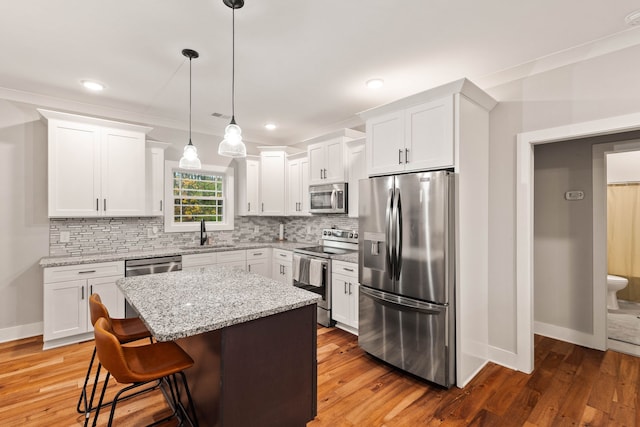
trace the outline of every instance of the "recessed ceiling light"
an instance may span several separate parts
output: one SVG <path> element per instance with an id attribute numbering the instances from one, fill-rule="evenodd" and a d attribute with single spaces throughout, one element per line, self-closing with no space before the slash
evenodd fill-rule
<path id="1" fill-rule="evenodd" d="M 631 13 L 625 17 L 625 21 L 627 25 L 634 26 L 640 25 L 640 10 Z"/>
<path id="2" fill-rule="evenodd" d="M 370 89 L 376 89 L 381 88 L 384 84 L 384 80 L 380 78 L 373 78 L 375 79 L 371 79 L 366 82 L 366 86 Z"/>
<path id="3" fill-rule="evenodd" d="M 275 130 L 277 128 L 276 124 L 272 123 L 268 123 L 263 126 L 268 130 Z"/>
<path id="4" fill-rule="evenodd" d="M 104 90 L 105 86 L 99 82 L 87 80 L 82 80 L 81 82 L 84 87 L 89 90 L 98 92 Z"/>

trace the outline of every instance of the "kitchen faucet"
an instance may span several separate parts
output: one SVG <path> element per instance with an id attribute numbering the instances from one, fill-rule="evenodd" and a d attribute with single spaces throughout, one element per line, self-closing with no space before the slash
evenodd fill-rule
<path id="1" fill-rule="evenodd" d="M 201 246 L 205 244 L 207 240 L 207 235 L 205 225 L 205 221 L 206 220 L 202 219 L 200 225 L 200 244 Z"/>

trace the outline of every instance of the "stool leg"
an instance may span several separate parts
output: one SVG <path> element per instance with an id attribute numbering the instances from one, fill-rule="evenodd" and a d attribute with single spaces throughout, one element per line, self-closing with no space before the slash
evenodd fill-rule
<path id="1" fill-rule="evenodd" d="M 107 387 L 110 376 L 110 372 L 107 371 L 107 373 L 103 387 L 100 396 L 99 400 L 94 417 L 94 421 L 93 422 L 92 427 L 96 427 L 98 417 L 103 403 L 104 397 Z M 85 421 L 85 427 L 86 427 L 88 422 L 88 418 L 86 418 Z"/>
<path id="2" fill-rule="evenodd" d="M 84 383 L 78 402 L 76 409 L 78 413 L 85 413 L 85 416 L 89 412 L 87 404 L 87 393 L 86 389 L 90 375 L 96 355 L 96 349 L 94 345 L 94 348 L 87 371 L 85 378 Z M 81 410 L 81 405 L 84 400 L 84 409 Z M 95 382 L 94 385 L 95 388 Z"/>
<path id="3" fill-rule="evenodd" d="M 195 410 L 195 406 L 193 402 L 187 381 L 186 377 L 183 371 L 178 372 L 181 376 L 187 396 L 188 402 L 189 407 L 190 407 L 193 418 L 192 420 L 192 424 L 196 427 L 198 427 L 198 423 L 197 416 Z"/>

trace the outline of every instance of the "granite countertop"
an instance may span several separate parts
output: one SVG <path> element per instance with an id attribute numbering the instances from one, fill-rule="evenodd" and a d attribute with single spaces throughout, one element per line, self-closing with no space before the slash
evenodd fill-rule
<path id="1" fill-rule="evenodd" d="M 43 257 L 39 264 L 42 268 L 71 265 L 75 265 L 100 262 L 120 261 L 133 259 L 150 258 L 164 256 L 193 254 L 211 252 L 217 252 L 252 249 L 267 248 L 267 247 L 288 250 L 316 245 L 316 243 L 300 242 L 287 242 L 272 241 L 268 242 L 259 242 L 241 243 L 226 245 L 197 246 L 196 244 L 191 245 L 171 247 L 146 251 L 119 253 L 100 253 L 75 256 L 53 257 Z"/>
<path id="2" fill-rule="evenodd" d="M 139 313 L 141 318 L 158 341 L 169 341 L 195 335 L 279 313 L 316 303 L 321 299 L 319 295 L 252 273 L 230 267 L 217 266 L 184 271 L 141 276 L 119 279 L 117 284 L 124 294 L 126 298 Z"/>

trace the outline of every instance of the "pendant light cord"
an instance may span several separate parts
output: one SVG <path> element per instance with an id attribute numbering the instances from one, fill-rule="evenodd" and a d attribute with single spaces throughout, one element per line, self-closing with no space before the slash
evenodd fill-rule
<path id="1" fill-rule="evenodd" d="M 232 8 L 232 123 L 236 124 L 235 123 L 235 4 Z"/>
<path id="2" fill-rule="evenodd" d="M 189 69 L 190 67 L 189 90 L 189 144 L 191 144 L 192 124 L 192 67 L 191 62 L 192 64 L 192 59 L 190 56 L 189 60 L 190 62 Z"/>

